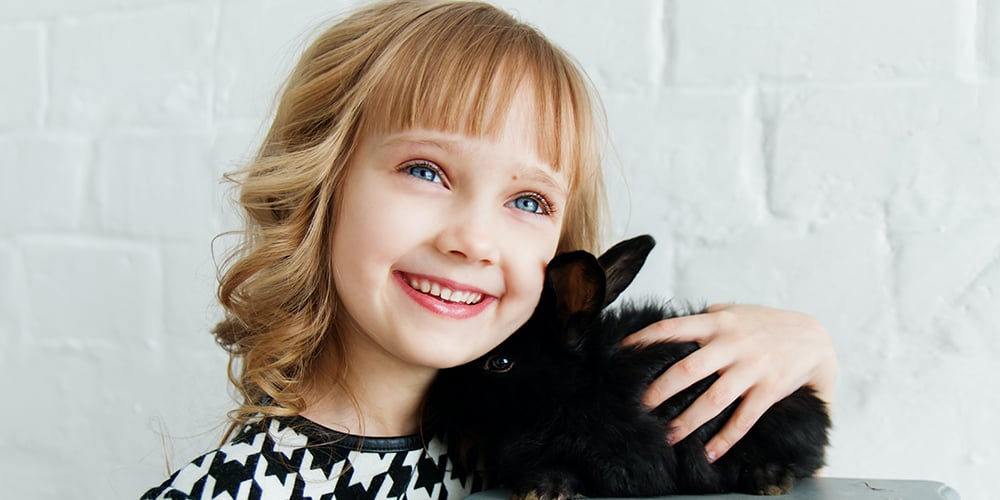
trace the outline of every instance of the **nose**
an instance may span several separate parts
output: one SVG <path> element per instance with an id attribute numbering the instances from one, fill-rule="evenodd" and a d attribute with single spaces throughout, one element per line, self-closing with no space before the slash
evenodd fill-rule
<path id="1" fill-rule="evenodd" d="M 498 264 L 500 256 L 499 243 L 500 234 L 498 225 L 490 221 L 488 217 L 480 212 L 473 211 L 466 217 L 456 217 L 439 232 L 436 238 L 435 244 L 438 250 L 449 255 L 470 261 L 485 264 Z"/>

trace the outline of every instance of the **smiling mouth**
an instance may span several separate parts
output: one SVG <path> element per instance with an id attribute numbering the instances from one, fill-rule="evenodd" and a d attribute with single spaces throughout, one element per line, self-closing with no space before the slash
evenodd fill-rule
<path id="1" fill-rule="evenodd" d="M 475 305 L 483 300 L 483 294 L 476 292 L 457 290 L 453 290 L 437 283 L 426 279 L 408 278 L 405 281 L 411 288 L 422 293 L 435 297 L 443 301 L 460 304 Z"/>

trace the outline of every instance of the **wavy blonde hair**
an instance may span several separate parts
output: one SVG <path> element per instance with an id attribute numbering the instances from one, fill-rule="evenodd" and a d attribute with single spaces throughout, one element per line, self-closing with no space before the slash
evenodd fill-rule
<path id="1" fill-rule="evenodd" d="M 558 250 L 583 249 L 598 250 L 605 204 L 601 165 L 603 115 L 585 76 L 571 59 L 536 30 L 492 6 L 480 2 L 407 0 L 372 4 L 353 13 L 322 32 L 304 52 L 280 95 L 271 127 L 251 164 L 225 177 L 235 183 L 246 221 L 240 245 L 225 260 L 217 294 L 226 316 L 213 330 L 218 342 L 230 352 L 229 377 L 242 399 L 231 413 L 227 439 L 239 427 L 258 418 L 296 414 L 303 410 L 306 378 L 322 348 L 332 349 L 343 366 L 343 347 L 333 329 L 339 303 L 330 266 L 331 236 L 336 219 L 337 195 L 353 151 L 364 134 L 393 132 L 415 127 L 484 136 L 495 133 L 516 90 L 526 83 L 532 89 L 540 127 L 546 134 L 539 139 L 539 155 L 557 170 L 567 169 L 571 187 Z"/>

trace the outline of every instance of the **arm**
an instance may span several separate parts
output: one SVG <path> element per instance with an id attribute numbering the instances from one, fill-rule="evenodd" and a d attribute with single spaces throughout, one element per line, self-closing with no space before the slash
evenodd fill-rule
<path id="1" fill-rule="evenodd" d="M 771 405 L 803 386 L 811 386 L 824 402 L 832 403 L 837 364 L 832 342 L 825 328 L 814 318 L 806 314 L 750 305 L 713 305 L 703 314 L 660 321 L 626 338 L 625 345 L 663 341 L 696 341 L 702 348 L 671 367 L 651 384 L 644 397 L 645 405 L 654 407 L 685 388 L 713 373 L 718 373 L 721 377 L 686 410 L 669 424 L 669 440 L 676 443 L 716 415 L 738 398 L 744 398 L 733 416 L 706 445 L 706 455 L 711 462 L 722 456 L 739 440 Z"/>

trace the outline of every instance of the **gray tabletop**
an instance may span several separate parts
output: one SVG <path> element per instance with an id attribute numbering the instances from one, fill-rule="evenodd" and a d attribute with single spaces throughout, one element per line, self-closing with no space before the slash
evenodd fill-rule
<path id="1" fill-rule="evenodd" d="M 738 494 L 682 496 L 670 496 L 670 500 L 709 500 L 714 499 L 737 500 L 760 500 L 770 498 L 789 500 L 877 499 L 882 500 L 959 500 L 959 494 L 953 489 L 942 483 L 931 481 L 915 480 L 866 479 L 850 478 L 810 478 L 798 483 L 789 494 L 773 497 L 766 497 Z M 499 500 L 509 498 L 510 492 L 505 490 L 491 490 L 466 497 L 470 500 Z"/>

